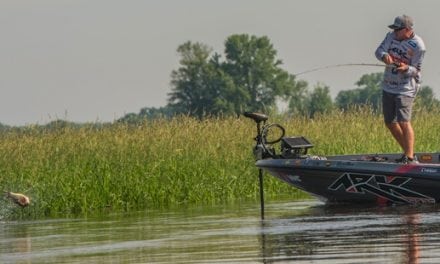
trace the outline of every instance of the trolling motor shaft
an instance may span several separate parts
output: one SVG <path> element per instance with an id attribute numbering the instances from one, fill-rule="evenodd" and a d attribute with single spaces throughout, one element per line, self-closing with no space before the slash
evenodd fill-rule
<path id="1" fill-rule="evenodd" d="M 260 113 L 246 112 L 242 114 L 244 115 L 244 116 L 252 119 L 256 122 L 257 126 L 257 136 L 254 138 L 256 142 L 256 146 L 254 148 L 254 155 L 257 161 L 258 160 L 263 158 L 263 141 L 261 133 L 261 123 L 262 121 L 264 125 L 267 120 L 268 120 L 268 116 Z M 260 211 L 261 219 L 264 220 L 264 200 L 263 179 L 263 170 L 259 169 L 259 178 L 260 200 Z"/>

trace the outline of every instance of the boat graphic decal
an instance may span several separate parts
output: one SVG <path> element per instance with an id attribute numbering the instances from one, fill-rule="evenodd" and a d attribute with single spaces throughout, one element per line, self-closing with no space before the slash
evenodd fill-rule
<path id="1" fill-rule="evenodd" d="M 367 192 L 394 202 L 407 203 L 435 203 L 435 199 L 405 188 L 405 184 L 412 180 L 411 178 L 403 177 L 368 174 L 356 173 L 344 173 L 327 188 L 333 191 L 339 190 L 342 187 L 349 193 L 365 194 Z"/>
<path id="2" fill-rule="evenodd" d="M 302 182 L 302 181 L 299 175 L 292 175 L 287 173 L 281 172 L 279 172 L 276 174 L 279 179 L 284 181 L 288 183 L 294 184 L 294 186 L 296 182 L 297 183 Z"/>

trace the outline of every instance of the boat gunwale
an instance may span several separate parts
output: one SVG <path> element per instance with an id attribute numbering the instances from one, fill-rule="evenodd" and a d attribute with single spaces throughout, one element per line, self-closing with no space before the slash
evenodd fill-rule
<path id="1" fill-rule="evenodd" d="M 263 169 L 279 169 L 290 170 L 294 169 L 299 170 L 326 171 L 346 173 L 361 173 L 392 176 L 401 176 L 422 179 L 436 180 L 440 179 L 440 163 L 434 163 L 401 164 L 400 163 L 385 161 L 378 162 L 378 161 L 353 160 L 345 159 L 330 159 L 333 157 L 328 155 L 327 160 L 297 158 L 287 159 L 283 158 L 275 159 L 265 159 L 256 161 L 256 166 Z M 418 168 L 422 168 L 418 171 L 413 170 Z M 423 167 L 427 170 L 422 171 Z M 386 154 L 390 156 L 394 154 Z M 366 167 L 371 166 L 371 169 Z"/>

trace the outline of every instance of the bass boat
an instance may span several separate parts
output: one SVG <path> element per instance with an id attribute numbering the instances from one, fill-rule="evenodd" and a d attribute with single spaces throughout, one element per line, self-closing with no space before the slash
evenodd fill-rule
<path id="1" fill-rule="evenodd" d="M 381 205 L 400 204 L 432 204 L 440 201 L 440 153 L 416 153 L 419 163 L 407 164 L 395 162 L 403 154 L 367 154 L 320 156 L 307 154 L 308 150 L 313 147 L 310 141 L 303 136 L 285 137 L 285 129 L 280 124 L 265 124 L 269 117 L 259 113 L 247 112 L 243 115 L 256 121 L 257 127 L 256 145 L 253 150 L 256 161 L 256 165 L 260 170 L 260 192 L 263 207 L 262 176 L 261 170 L 265 170 L 275 177 L 288 184 L 306 192 L 329 204 L 348 203 L 373 203 Z M 275 143 L 280 146 L 280 151 L 275 151 Z"/>

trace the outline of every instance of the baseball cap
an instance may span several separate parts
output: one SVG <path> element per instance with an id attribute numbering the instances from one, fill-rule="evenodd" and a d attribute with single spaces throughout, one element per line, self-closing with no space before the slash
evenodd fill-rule
<path id="1" fill-rule="evenodd" d="M 393 24 L 388 26 L 389 28 L 394 29 L 408 28 L 412 28 L 414 23 L 412 18 L 406 15 L 404 15 L 396 17 Z"/>

